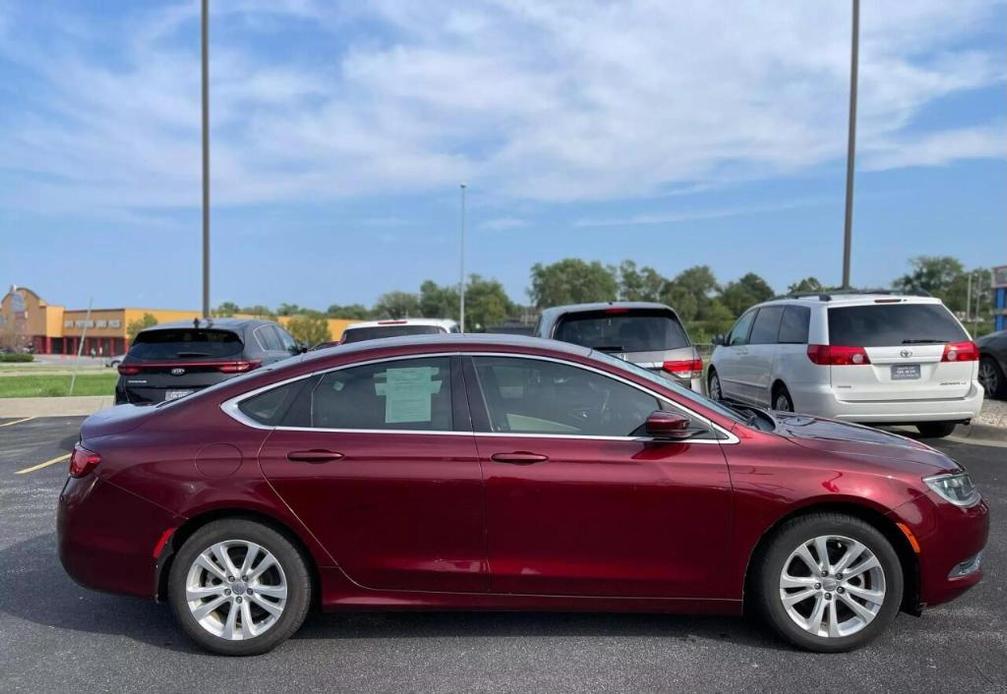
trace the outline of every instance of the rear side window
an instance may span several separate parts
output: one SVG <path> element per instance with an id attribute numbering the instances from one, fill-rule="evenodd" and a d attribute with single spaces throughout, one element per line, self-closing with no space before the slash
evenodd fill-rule
<path id="1" fill-rule="evenodd" d="M 791 306 L 785 308 L 779 330 L 778 342 L 782 344 L 808 344 L 810 313 L 810 308 L 803 306 Z"/>
<path id="2" fill-rule="evenodd" d="M 433 325 L 390 325 L 388 326 L 378 326 L 359 328 L 347 328 L 344 332 L 342 342 L 347 343 L 390 337 L 425 334 L 437 334 L 445 332 L 441 327 Z"/>
<path id="3" fill-rule="evenodd" d="M 776 344 L 781 322 L 784 311 L 784 307 L 780 306 L 768 306 L 760 309 L 759 310 L 753 325 L 749 339 L 749 344 Z"/>
<path id="4" fill-rule="evenodd" d="M 306 381 L 301 380 L 277 387 L 241 401 L 237 408 L 245 415 L 261 424 L 272 426 L 278 424 L 294 398 Z"/>
<path id="5" fill-rule="evenodd" d="M 285 330 L 276 326 L 272 326 L 274 332 L 278 337 L 282 350 L 294 352 L 296 350 L 297 346 L 296 342 L 290 334 Z"/>
<path id="6" fill-rule="evenodd" d="M 452 431 L 453 427 L 449 357 L 435 357 L 379 363 L 337 370 L 323 375 L 310 393 L 310 426 L 318 428 L 379 430 L 384 429 L 406 429 L 422 431 Z"/>
<path id="7" fill-rule="evenodd" d="M 608 310 L 570 314 L 560 318 L 552 338 L 606 352 L 638 352 L 671 350 L 691 345 L 685 330 L 675 315 L 669 311 L 660 309 L 628 310 L 616 307 Z"/>
<path id="8" fill-rule="evenodd" d="M 189 329 L 161 329 L 138 333 L 128 354 L 132 358 L 151 360 L 187 358 L 211 358 L 234 357 L 242 353 L 244 345 L 237 333 L 228 330 L 187 328 Z"/>
<path id="9" fill-rule="evenodd" d="M 278 336 L 272 326 L 264 325 L 255 329 L 255 336 L 261 348 L 265 351 L 279 351 L 283 349 Z"/>
<path id="10" fill-rule="evenodd" d="M 830 344 L 863 347 L 955 342 L 967 340 L 967 335 L 947 309 L 942 304 L 875 304 L 866 306 L 838 307 L 828 309 L 829 337 Z"/>

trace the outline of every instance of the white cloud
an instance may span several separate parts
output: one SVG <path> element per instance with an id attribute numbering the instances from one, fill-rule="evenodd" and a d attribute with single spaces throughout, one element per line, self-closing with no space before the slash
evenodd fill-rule
<path id="1" fill-rule="evenodd" d="M 368 4 L 246 0 L 216 5 L 211 37 L 214 201 L 226 205 L 424 191 L 454 185 L 461 180 L 509 199 L 565 200 L 610 199 L 713 186 L 726 180 L 791 174 L 842 158 L 845 152 L 849 25 L 849 3 L 763 2 L 704 3 L 491 0 L 469 3 L 387 0 Z M 48 23 L 46 33 L 0 33 L 0 51 L 36 83 L 30 96 L 0 117 L 0 162 L 25 175 L 19 192 L 0 193 L 0 204 L 111 208 L 188 207 L 199 204 L 199 73 L 195 2 L 129 16 L 121 29 L 82 19 Z M 1005 82 L 1001 53 L 970 48 L 968 39 L 999 9 L 977 0 L 928 0 L 911 3 L 869 3 L 863 7 L 859 151 L 868 168 L 939 164 L 957 157 L 1003 157 L 1003 128 L 987 124 L 951 131 L 913 134 L 912 123 L 922 109 L 941 97 Z M 295 49 L 304 37 L 294 31 L 309 32 L 316 48 L 309 58 Z M 108 54 L 113 36 L 124 41 Z"/>
<path id="2" fill-rule="evenodd" d="M 479 228 L 489 231 L 504 231 L 526 227 L 528 223 L 525 219 L 516 217 L 498 217 L 489 219 L 479 224 Z"/>
<path id="3" fill-rule="evenodd" d="M 670 210 L 619 217 L 597 218 L 585 218 L 577 220 L 574 224 L 575 227 L 623 227 L 628 226 L 670 224 L 680 222 L 743 216 L 803 208 L 824 204 L 830 201 L 819 199 L 803 199 L 785 203 L 696 210 Z"/>

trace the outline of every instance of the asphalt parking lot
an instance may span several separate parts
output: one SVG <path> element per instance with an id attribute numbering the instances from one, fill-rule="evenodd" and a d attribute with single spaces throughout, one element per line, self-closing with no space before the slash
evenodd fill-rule
<path id="1" fill-rule="evenodd" d="M 97 593 L 76 586 L 64 573 L 56 557 L 53 510 L 66 474 L 65 455 L 75 442 L 81 418 L 0 420 L 0 692 L 129 691 L 241 691 L 465 692 L 836 691 L 1007 691 L 1007 448 L 943 441 L 935 444 L 968 467 L 991 504 L 993 525 L 985 559 L 986 580 L 956 602 L 927 612 L 922 618 L 901 615 L 887 635 L 861 651 L 838 655 L 815 655 L 794 651 L 774 638 L 758 623 L 741 619 L 640 615 L 513 613 L 365 613 L 312 615 L 298 635 L 270 654 L 248 659 L 222 659 L 196 650 L 174 626 L 168 607 L 140 600 Z"/>

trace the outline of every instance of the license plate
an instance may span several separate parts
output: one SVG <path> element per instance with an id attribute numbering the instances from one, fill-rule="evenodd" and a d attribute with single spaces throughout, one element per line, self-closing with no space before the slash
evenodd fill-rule
<path id="1" fill-rule="evenodd" d="M 919 379 L 921 376 L 920 364 L 901 364 L 891 366 L 891 380 L 910 380 Z"/>
<path id="2" fill-rule="evenodd" d="M 165 394 L 165 401 L 169 401 L 184 397 L 194 392 L 192 389 L 187 390 L 167 390 Z"/>

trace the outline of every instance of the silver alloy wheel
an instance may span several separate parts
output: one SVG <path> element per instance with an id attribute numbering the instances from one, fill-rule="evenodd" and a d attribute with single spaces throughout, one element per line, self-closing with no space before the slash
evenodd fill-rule
<path id="1" fill-rule="evenodd" d="M 994 395 L 999 389 L 999 375 L 997 372 L 997 367 L 988 359 L 984 359 L 980 361 L 978 372 L 978 379 L 980 383 L 986 391 L 987 395 Z"/>
<path id="2" fill-rule="evenodd" d="M 778 411 L 789 412 L 793 411 L 793 407 L 789 399 L 785 393 L 781 392 L 777 394 L 774 403 L 774 410 Z"/>
<path id="3" fill-rule="evenodd" d="M 276 624 L 283 612 L 287 599 L 287 584 L 283 568 L 272 553 L 256 543 L 244 540 L 226 540 L 212 545 L 199 554 L 190 567 L 186 580 L 186 601 L 192 615 L 205 630 L 218 637 L 228 640 L 245 640 L 261 635 Z"/>
<path id="4" fill-rule="evenodd" d="M 710 377 L 709 384 L 709 396 L 712 400 L 717 401 L 721 400 L 722 396 L 719 378 L 715 373 Z"/>
<path id="5" fill-rule="evenodd" d="M 884 570 L 875 554 L 862 543 L 844 536 L 827 535 L 816 537 L 803 543 L 788 556 L 781 572 L 779 588 L 780 599 L 789 618 L 802 629 L 815 636 L 831 638 L 844 637 L 858 633 L 874 620 L 884 604 L 886 590 Z"/>

